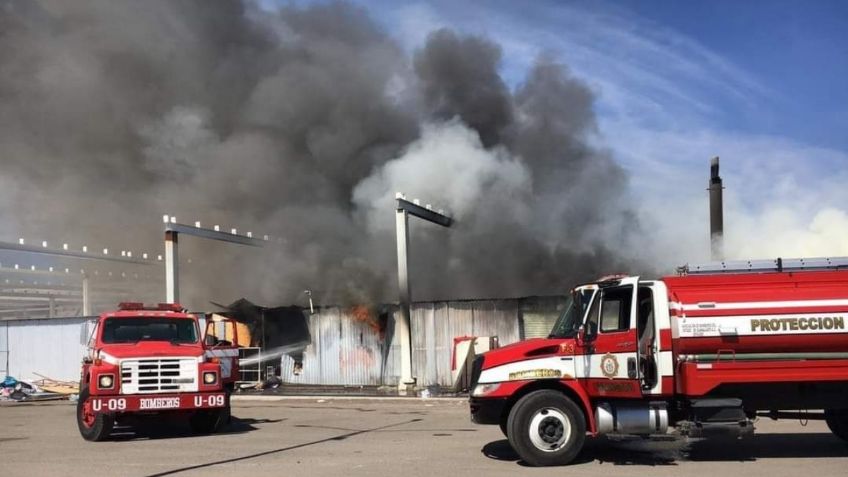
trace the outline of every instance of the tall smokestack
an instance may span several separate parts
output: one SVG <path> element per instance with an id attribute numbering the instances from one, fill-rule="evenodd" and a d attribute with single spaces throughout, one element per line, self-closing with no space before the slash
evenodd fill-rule
<path id="1" fill-rule="evenodd" d="M 711 249 L 711 256 L 713 260 L 723 260 L 723 190 L 722 180 L 719 174 L 719 157 L 715 157 L 711 159 L 711 175 L 709 185 L 710 211 L 710 227 Z"/>

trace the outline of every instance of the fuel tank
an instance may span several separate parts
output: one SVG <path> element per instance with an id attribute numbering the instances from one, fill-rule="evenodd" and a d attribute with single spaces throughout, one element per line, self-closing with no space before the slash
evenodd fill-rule
<path id="1" fill-rule="evenodd" d="M 696 361 L 783 359 L 848 359 L 848 270 L 718 274 L 665 277 L 661 280 L 667 285 L 674 351 L 680 359 Z"/>

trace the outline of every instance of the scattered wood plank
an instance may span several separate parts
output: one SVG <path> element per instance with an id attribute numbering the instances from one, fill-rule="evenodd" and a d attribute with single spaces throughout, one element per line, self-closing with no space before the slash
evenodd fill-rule
<path id="1" fill-rule="evenodd" d="M 40 389 L 47 392 L 54 393 L 59 395 L 66 396 L 79 393 L 79 384 L 75 382 L 56 380 L 33 371 L 33 374 L 43 378 L 33 383 Z"/>

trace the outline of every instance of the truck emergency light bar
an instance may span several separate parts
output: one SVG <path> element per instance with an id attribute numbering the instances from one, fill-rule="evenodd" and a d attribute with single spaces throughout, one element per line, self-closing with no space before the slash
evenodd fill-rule
<path id="1" fill-rule="evenodd" d="M 139 311 L 144 310 L 167 311 L 179 312 L 183 311 L 183 307 L 179 304 L 171 303 L 160 303 L 154 306 L 148 305 L 147 306 L 141 302 L 121 302 L 118 307 L 120 311 Z"/>
<path id="2" fill-rule="evenodd" d="M 743 260 L 712 262 L 700 264 L 687 264 L 677 268 L 678 275 L 699 275 L 731 273 L 772 272 L 797 271 L 814 271 L 848 269 L 848 257 L 819 257 L 815 258 L 802 258 L 750 260 Z"/>

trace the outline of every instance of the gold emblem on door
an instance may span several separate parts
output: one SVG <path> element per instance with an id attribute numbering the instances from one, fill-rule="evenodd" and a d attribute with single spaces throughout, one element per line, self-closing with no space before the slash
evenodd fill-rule
<path id="1" fill-rule="evenodd" d="M 604 376 L 611 379 L 615 377 L 618 373 L 619 368 L 619 364 L 615 355 L 608 353 L 602 357 L 600 366 L 602 372 Z"/>

